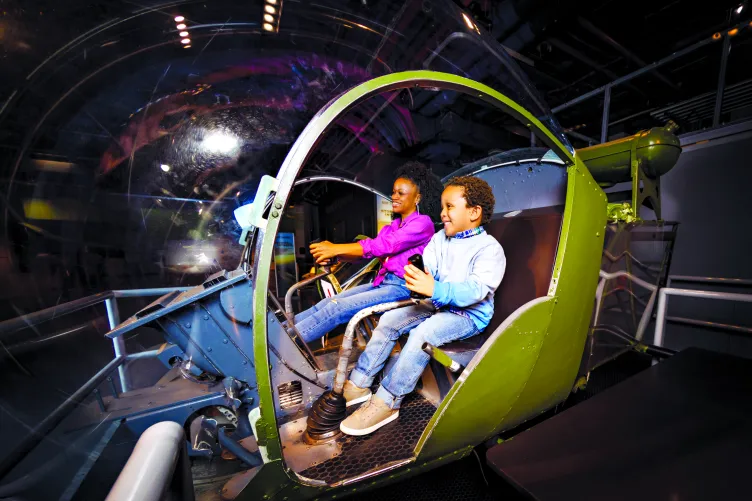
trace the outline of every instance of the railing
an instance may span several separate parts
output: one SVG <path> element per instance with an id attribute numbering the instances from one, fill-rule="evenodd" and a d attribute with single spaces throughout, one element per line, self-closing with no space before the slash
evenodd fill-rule
<path id="1" fill-rule="evenodd" d="M 667 317 L 668 296 L 678 296 L 744 302 L 752 302 L 752 294 L 746 294 L 675 288 L 671 287 L 672 282 L 725 285 L 729 286 L 752 286 L 752 280 L 748 279 L 671 275 L 667 281 L 667 287 L 660 289 L 658 296 L 658 308 L 656 314 L 656 324 L 654 342 L 655 346 L 662 346 L 665 338 L 665 325 L 667 321 L 723 330 L 739 334 L 752 334 L 752 327 L 741 326 L 677 317 Z"/>
<path id="2" fill-rule="evenodd" d="M 641 342 L 648 325 L 653 316 L 653 310 L 657 299 L 657 310 L 655 316 L 656 323 L 654 332 L 653 345 L 659 348 L 663 347 L 665 336 L 665 325 L 667 321 L 728 331 L 735 334 L 752 334 L 752 327 L 740 326 L 667 315 L 668 301 L 669 296 L 678 296 L 744 302 L 752 302 L 752 294 L 747 294 L 675 288 L 671 287 L 672 282 L 678 282 L 704 284 L 714 284 L 730 286 L 752 286 L 752 280 L 748 279 L 670 275 L 667 280 L 667 287 L 660 288 L 641 279 L 625 271 L 619 271 L 610 273 L 600 270 L 600 283 L 596 290 L 596 309 L 594 317 L 594 330 L 599 328 L 598 320 L 606 281 L 614 278 L 625 277 L 634 283 L 652 292 L 650 297 L 646 304 L 633 341 Z"/>
<path id="3" fill-rule="evenodd" d="M 731 37 L 741 30 L 752 28 L 746 20 L 723 31 L 703 39 L 688 47 L 673 53 L 666 57 L 619 78 L 609 83 L 553 108 L 552 112 L 556 114 L 561 111 L 600 94 L 604 95 L 600 143 L 608 141 L 608 134 L 611 94 L 612 88 L 629 81 L 648 72 L 654 71 L 665 64 L 705 46 L 722 40 L 721 64 L 719 70 L 719 75 L 717 84 L 712 126 L 716 127 L 719 125 L 725 85 L 725 79 L 728 56 L 730 51 Z M 594 139 L 575 132 L 564 132 L 574 137 L 593 143 L 598 143 Z"/>
<path id="4" fill-rule="evenodd" d="M 33 327 L 42 323 L 65 316 L 89 307 L 95 306 L 101 303 L 105 304 L 110 330 L 120 324 L 120 319 L 117 298 L 126 298 L 161 296 L 170 292 L 187 290 L 192 287 L 173 287 L 169 288 L 156 288 L 121 290 L 108 291 L 95 294 L 66 303 L 48 308 L 12 319 L 0 322 L 0 341 L 9 335 L 24 329 Z M 127 356 L 124 339 L 120 336 L 112 339 L 115 358 Z M 122 391 L 126 393 L 129 389 L 126 366 L 121 363 L 117 368 Z"/>

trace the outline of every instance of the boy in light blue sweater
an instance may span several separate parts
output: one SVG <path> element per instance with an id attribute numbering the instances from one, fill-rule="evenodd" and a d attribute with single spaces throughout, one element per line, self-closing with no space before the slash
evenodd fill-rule
<path id="1" fill-rule="evenodd" d="M 490 220 L 495 202 L 490 185 L 478 178 L 467 176 L 451 179 L 442 194 L 442 221 L 445 228 L 433 236 L 423 253 L 426 270 L 420 270 L 410 264 L 405 267 L 406 288 L 430 298 L 416 305 L 389 311 L 384 314 L 344 387 L 344 396 L 348 405 L 366 401 L 368 402 L 341 423 L 340 429 L 348 435 L 367 435 L 398 418 L 401 400 L 414 389 L 430 358 L 421 348 L 425 342 L 438 346 L 475 335 L 485 329 L 493 316 L 494 294 L 504 275 L 506 259 L 502 248 L 495 238 L 486 233 L 482 225 Z M 371 395 L 370 387 L 376 374 L 382 369 L 398 338 L 409 331 L 408 340 L 394 366 L 383 380 L 375 395 Z"/>

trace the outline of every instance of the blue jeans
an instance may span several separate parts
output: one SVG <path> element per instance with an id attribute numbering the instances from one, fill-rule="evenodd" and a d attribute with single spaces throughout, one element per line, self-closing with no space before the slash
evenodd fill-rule
<path id="1" fill-rule="evenodd" d="M 427 342 L 435 346 L 440 346 L 449 342 L 467 338 L 480 333 L 470 318 L 446 311 L 436 311 L 429 300 L 424 300 L 420 304 L 389 311 L 383 314 L 366 347 L 350 376 L 350 380 L 359 387 L 363 388 L 371 386 L 375 377 L 383 367 L 400 335 L 409 331 L 409 337 L 395 364 L 381 383 L 376 395 L 383 399 L 392 409 L 399 408 L 404 396 L 412 392 L 429 361 L 430 357 L 422 350 L 423 343 Z"/>
<path id="2" fill-rule="evenodd" d="M 309 342 L 322 337 L 337 326 L 348 322 L 356 313 L 365 308 L 383 303 L 407 299 L 411 293 L 405 286 L 405 281 L 389 272 L 382 283 L 375 287 L 371 284 L 364 284 L 342 292 L 332 297 L 323 299 L 315 305 L 295 316 L 295 325 L 304 341 Z"/>

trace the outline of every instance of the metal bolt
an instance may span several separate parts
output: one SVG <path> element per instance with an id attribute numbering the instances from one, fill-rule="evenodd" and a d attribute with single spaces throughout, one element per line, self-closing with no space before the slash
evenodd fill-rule
<path id="1" fill-rule="evenodd" d="M 191 323 L 187 322 L 185 325 L 186 328 L 191 328 Z"/>
<path id="2" fill-rule="evenodd" d="M 209 315 L 207 314 L 203 316 L 204 321 L 205 320 L 209 320 Z"/>
<path id="3" fill-rule="evenodd" d="M 271 215 L 272 215 L 273 218 L 277 218 L 279 215 L 278 211 L 274 210 L 276 211 L 273 211 Z"/>
<path id="4" fill-rule="evenodd" d="M 211 347 L 207 347 L 207 351 L 210 352 L 212 351 L 212 348 Z"/>
<path id="5" fill-rule="evenodd" d="M 225 339 L 223 339 L 223 343 L 226 344 L 228 343 L 228 341 L 225 337 Z"/>
<path id="6" fill-rule="evenodd" d="M 282 204 L 278 202 L 274 204 L 276 209 L 280 209 L 282 208 Z"/>
<path id="7" fill-rule="evenodd" d="M 243 360 L 243 365 L 247 365 L 247 360 Z"/>

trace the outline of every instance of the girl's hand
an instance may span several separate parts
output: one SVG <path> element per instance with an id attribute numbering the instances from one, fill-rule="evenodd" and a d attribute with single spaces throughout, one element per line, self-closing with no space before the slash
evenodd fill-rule
<path id="1" fill-rule="evenodd" d="M 410 264 L 409 264 L 404 267 L 405 273 L 404 277 L 406 282 L 407 288 L 412 291 L 423 295 L 429 298 L 433 296 L 434 288 L 434 278 L 429 273 L 427 269 L 423 272 L 416 267 Z"/>
<path id="2" fill-rule="evenodd" d="M 317 264 L 324 265 L 328 264 L 328 260 L 338 255 L 336 247 L 338 246 L 328 241 L 323 241 L 316 243 L 310 245 L 310 250 Z"/>

